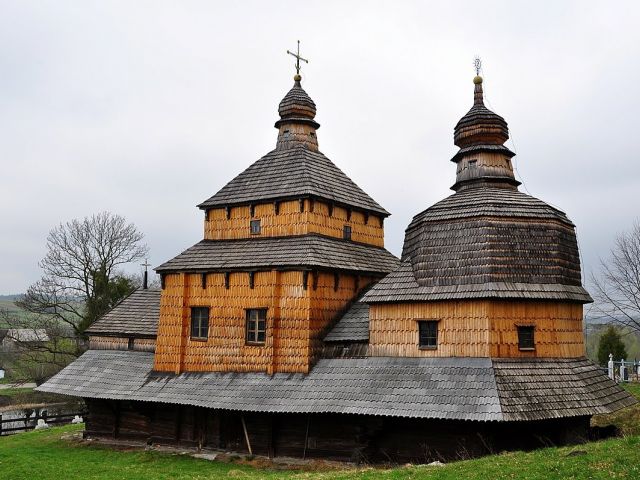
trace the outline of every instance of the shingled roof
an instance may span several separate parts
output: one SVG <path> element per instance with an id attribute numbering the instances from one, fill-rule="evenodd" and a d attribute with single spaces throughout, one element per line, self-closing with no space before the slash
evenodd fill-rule
<path id="1" fill-rule="evenodd" d="M 256 202 L 263 202 L 286 198 L 315 197 L 333 202 L 340 205 L 354 207 L 388 216 L 388 212 L 370 197 L 330 160 L 320 152 L 311 150 L 301 145 L 300 146 L 284 150 L 274 150 L 254 163 L 232 180 L 213 196 L 197 206 L 203 209 Z"/>
<path id="2" fill-rule="evenodd" d="M 157 289 L 138 289 L 91 325 L 86 331 L 89 335 L 114 335 L 148 337 L 156 337 L 160 310 L 160 301 L 161 291 Z"/>
<path id="3" fill-rule="evenodd" d="M 324 338 L 324 342 L 367 342 L 369 339 L 369 305 L 360 301 L 355 301 Z"/>
<path id="4" fill-rule="evenodd" d="M 567 300 L 587 303 L 593 300 L 582 286 L 579 252 L 573 224 L 562 211 L 516 189 L 485 185 L 461 190 L 416 215 L 406 231 L 402 257 L 402 266 L 373 287 L 364 300 L 368 302 L 409 301 L 484 298 Z"/>
<path id="5" fill-rule="evenodd" d="M 377 273 L 388 273 L 398 265 L 398 259 L 386 249 L 318 235 L 311 234 L 302 236 L 257 238 L 236 240 L 203 240 L 155 269 L 159 272 L 184 271 L 224 271 L 234 269 L 283 268 L 300 266 Z"/>
<path id="6" fill-rule="evenodd" d="M 360 414 L 401 417 L 490 421 L 518 421 L 608 413 L 637 402 L 629 394 L 600 372 L 598 368 L 586 359 L 498 361 L 487 358 L 402 358 L 372 357 L 361 359 L 321 359 L 309 374 L 220 373 L 216 372 L 172 374 L 153 372 L 153 353 L 124 351 L 90 350 L 40 387 L 40 391 L 90 398 L 129 400 L 179 404 L 238 411 L 296 413 L 327 413 Z"/>
<path id="7" fill-rule="evenodd" d="M 520 299 L 543 300 L 567 300 L 585 303 L 592 301 L 590 296 L 582 286 L 577 286 L 554 284 L 546 284 L 503 282 L 473 283 L 454 285 L 420 286 L 416 280 L 411 262 L 408 260 L 401 263 L 399 267 L 374 285 L 365 295 L 361 301 L 369 303 L 388 302 L 427 301 L 473 299 L 485 298 L 490 299 Z"/>

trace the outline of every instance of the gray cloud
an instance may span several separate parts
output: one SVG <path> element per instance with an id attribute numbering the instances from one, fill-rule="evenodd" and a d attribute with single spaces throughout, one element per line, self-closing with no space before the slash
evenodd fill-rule
<path id="1" fill-rule="evenodd" d="M 43 256 L 46 233 L 59 222 L 104 210 L 122 214 L 146 233 L 155 266 L 202 237 L 202 214 L 194 207 L 274 146 L 278 102 L 292 85 L 292 61 L 285 53 L 299 37 L 311 64 L 304 66 L 304 87 L 317 103 L 320 149 L 394 215 L 386 223 L 387 247 L 399 254 L 405 229 L 412 216 L 450 193 L 454 175 L 452 126 L 472 106 L 472 56 L 483 56 L 486 93 L 491 107 L 508 120 L 515 143 L 518 172 L 529 192 L 565 210 L 577 225 L 585 268 L 590 271 L 607 251 L 616 232 L 627 229 L 638 215 L 637 198 L 640 191 L 635 124 L 640 98 L 636 84 L 640 73 L 639 7 L 636 2 L 617 2 L 615 8 L 601 2 L 376 2 L 278 2 L 12 2 L 0 2 L 0 223 L 0 293 L 20 292 L 39 277 L 37 262 Z"/>

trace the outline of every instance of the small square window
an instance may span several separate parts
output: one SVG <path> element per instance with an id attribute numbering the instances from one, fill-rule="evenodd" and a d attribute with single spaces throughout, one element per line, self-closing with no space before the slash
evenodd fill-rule
<path id="1" fill-rule="evenodd" d="M 427 349 L 433 349 L 437 348 L 438 338 L 438 320 L 424 320 L 418 321 L 419 339 L 419 347 Z"/>
<path id="2" fill-rule="evenodd" d="M 476 167 L 477 163 L 477 160 L 470 160 L 468 163 L 469 167 L 473 167 L 472 168 Z"/>
<path id="3" fill-rule="evenodd" d="M 534 337 L 534 326 L 517 326 L 518 334 L 518 345 L 520 350 L 534 350 L 535 346 Z"/>
<path id="4" fill-rule="evenodd" d="M 251 220 L 250 223 L 250 230 L 252 235 L 256 235 L 261 233 L 261 221 L 259 220 Z"/>
<path id="5" fill-rule="evenodd" d="M 246 342 L 249 344 L 264 344 L 266 337 L 266 309 L 248 309 L 246 316 Z"/>
<path id="6" fill-rule="evenodd" d="M 347 240 L 351 240 L 352 232 L 352 227 L 348 225 L 345 225 L 343 229 L 343 239 Z"/>
<path id="7" fill-rule="evenodd" d="M 208 338 L 209 314 L 209 307 L 191 307 L 191 338 L 203 340 Z"/>

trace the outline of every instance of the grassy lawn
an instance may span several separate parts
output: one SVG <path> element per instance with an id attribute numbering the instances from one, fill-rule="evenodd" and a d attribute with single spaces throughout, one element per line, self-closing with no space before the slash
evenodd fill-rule
<path id="1" fill-rule="evenodd" d="M 16 388 L 8 388 L 0 389 L 0 396 L 11 397 L 22 396 L 30 393 L 33 392 L 33 388 L 25 388 L 20 387 Z"/>
<path id="2" fill-rule="evenodd" d="M 218 478 L 334 480 L 404 479 L 475 480 L 530 479 L 640 479 L 640 406 L 635 406 L 605 418 L 599 418 L 596 423 L 604 424 L 615 423 L 625 432 L 625 437 L 569 447 L 540 449 L 532 452 L 511 452 L 472 460 L 456 462 L 440 467 L 418 466 L 402 466 L 394 468 L 321 469 L 293 470 L 276 470 L 272 468 L 257 468 L 236 462 L 203 460 L 180 454 L 135 450 L 117 450 L 103 446 L 81 443 L 76 437 L 84 427 L 75 425 L 36 431 L 0 438 L 0 480 L 45 479 L 81 480 L 92 479 L 112 480 L 121 479 L 151 480 L 214 479 Z M 640 385 L 626 385 L 628 390 L 640 397 Z"/>
<path id="3" fill-rule="evenodd" d="M 292 471 L 260 469 L 234 463 L 212 462 L 175 454 L 139 451 L 119 451 L 99 446 L 88 446 L 61 437 L 81 430 L 82 426 L 67 426 L 44 431 L 37 431 L 1 438 L 0 443 L 0 479 L 56 479 L 63 475 L 64 480 L 87 479 L 150 479 L 204 479 L 227 478 L 267 479 L 271 478 L 318 479 L 467 479 L 471 480 L 530 479 L 585 479 L 640 478 L 640 437 L 636 436 L 591 443 L 574 447 L 550 448 L 527 453 L 517 452 L 452 463 L 442 467 L 407 466 L 390 469 L 358 469 L 311 471 Z"/>

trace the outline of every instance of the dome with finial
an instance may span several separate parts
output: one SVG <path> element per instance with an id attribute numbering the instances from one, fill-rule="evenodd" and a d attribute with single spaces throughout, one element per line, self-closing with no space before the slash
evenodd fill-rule
<path id="1" fill-rule="evenodd" d="M 474 103 L 471 109 L 459 121 L 455 127 L 454 132 L 454 142 L 456 146 L 462 148 L 479 145 L 502 145 L 508 140 L 509 136 L 507 123 L 504 118 L 488 109 L 484 104 L 482 84 L 483 80 L 481 76 L 477 75 L 473 81 L 475 86 L 474 91 Z"/>
<path id="2" fill-rule="evenodd" d="M 315 128 L 319 128 L 320 125 L 314 121 L 316 113 L 316 106 L 314 102 L 300 85 L 301 77 L 298 73 L 294 78 L 294 85 L 281 101 L 278 108 L 278 112 L 281 118 L 276 123 L 276 127 L 288 122 L 295 123 L 305 123 L 310 124 Z"/>
<path id="3" fill-rule="evenodd" d="M 590 302 L 591 298 L 581 284 L 581 269 L 575 227 L 565 213 L 536 198 L 519 191 L 510 160 L 514 154 L 502 144 L 508 139 L 507 123 L 503 118 L 487 109 L 483 104 L 482 77 L 476 76 L 474 80 L 475 90 L 473 107 L 455 126 L 455 144 L 461 148 L 453 159 L 457 166 L 455 193 L 416 215 L 406 230 L 402 257 L 403 265 L 372 288 L 365 298 L 367 302 L 442 300 L 485 298 L 548 300 L 562 300 L 583 303 Z"/>

